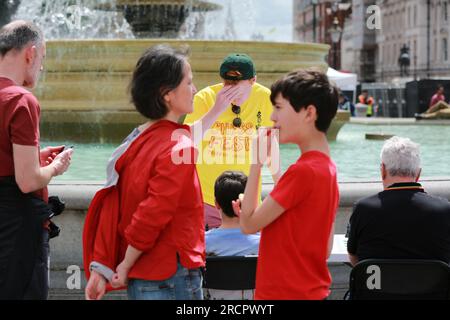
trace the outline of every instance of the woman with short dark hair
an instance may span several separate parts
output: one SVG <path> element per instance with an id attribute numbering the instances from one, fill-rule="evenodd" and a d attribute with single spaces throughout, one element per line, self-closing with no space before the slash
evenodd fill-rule
<path id="1" fill-rule="evenodd" d="M 99 299 L 104 295 L 107 279 L 113 288 L 122 288 L 128 284 L 128 298 L 133 299 L 202 299 L 201 278 L 200 268 L 205 265 L 204 219 L 201 192 L 195 165 L 196 150 L 191 134 L 191 127 L 177 123 L 181 117 L 193 111 L 193 99 L 196 89 L 192 81 L 192 71 L 185 54 L 164 44 L 148 49 L 137 62 L 130 86 L 131 99 L 136 108 L 149 121 L 133 131 L 113 154 L 109 164 L 107 185 L 95 195 L 89 209 L 85 224 L 83 239 L 85 266 L 89 280 L 86 290 L 86 299 Z M 243 88 L 227 86 L 222 92 L 214 108 L 198 124 L 208 128 L 233 99 L 242 94 Z"/>

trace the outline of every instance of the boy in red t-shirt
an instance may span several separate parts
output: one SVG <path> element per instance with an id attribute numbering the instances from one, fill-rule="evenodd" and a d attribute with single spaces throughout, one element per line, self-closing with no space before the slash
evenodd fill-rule
<path id="1" fill-rule="evenodd" d="M 331 253 L 335 215 L 338 207 L 339 196 L 335 165 L 331 158 L 326 132 L 337 111 L 338 99 L 338 89 L 330 83 L 326 75 L 319 71 L 311 69 L 296 71 L 288 74 L 271 86 L 271 98 L 274 108 L 271 118 L 275 125 L 271 137 L 278 131 L 280 143 L 296 143 L 302 152 L 297 162 L 292 164 L 276 184 L 269 196 L 258 207 L 257 191 L 263 163 L 273 164 L 274 160 L 255 152 L 243 200 L 233 202 L 235 212 L 240 215 L 241 230 L 246 233 L 254 233 L 262 229 L 257 270 L 255 299 L 326 299 L 330 293 L 331 277 L 327 267 L 327 259 Z M 257 140 L 259 147 L 266 136 L 261 134 Z"/>

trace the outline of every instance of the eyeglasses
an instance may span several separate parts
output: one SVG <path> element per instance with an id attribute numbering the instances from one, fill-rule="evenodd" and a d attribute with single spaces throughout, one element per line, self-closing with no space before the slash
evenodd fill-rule
<path id="1" fill-rule="evenodd" d="M 236 117 L 233 121 L 233 126 L 238 128 L 241 127 L 242 123 L 242 121 L 239 116 L 241 112 L 241 107 L 236 105 L 232 104 L 232 111 L 235 115 L 236 113 Z"/>

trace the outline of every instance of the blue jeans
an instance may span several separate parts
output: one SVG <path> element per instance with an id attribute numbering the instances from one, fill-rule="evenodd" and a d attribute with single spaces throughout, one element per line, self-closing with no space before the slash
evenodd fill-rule
<path id="1" fill-rule="evenodd" d="M 186 269 L 178 263 L 176 274 L 168 279 L 160 281 L 155 281 L 135 279 L 130 279 L 128 285 L 128 299 L 133 300 L 203 300 L 202 281 L 201 269 Z"/>

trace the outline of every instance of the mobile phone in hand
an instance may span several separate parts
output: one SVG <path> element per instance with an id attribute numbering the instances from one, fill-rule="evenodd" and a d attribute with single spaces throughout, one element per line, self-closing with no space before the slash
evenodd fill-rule
<path id="1" fill-rule="evenodd" d="M 64 146 L 64 147 L 61 152 L 65 151 L 69 149 L 74 149 L 74 148 L 73 144 L 72 146 Z"/>

